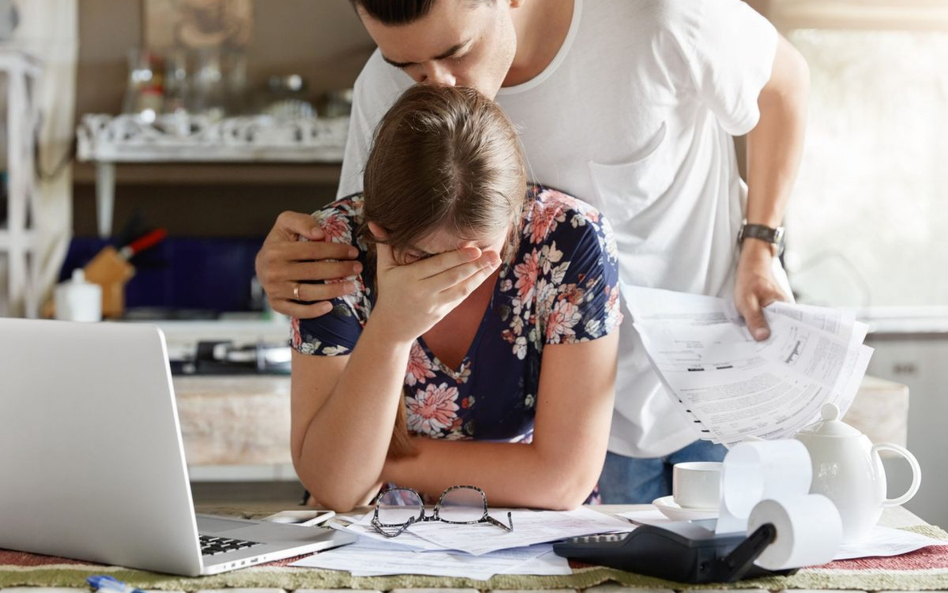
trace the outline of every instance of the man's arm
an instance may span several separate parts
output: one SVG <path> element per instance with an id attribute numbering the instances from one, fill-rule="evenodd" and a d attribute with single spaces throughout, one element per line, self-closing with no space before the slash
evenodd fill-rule
<path id="1" fill-rule="evenodd" d="M 332 305 L 328 301 L 349 292 L 349 285 L 345 283 L 315 284 L 298 284 L 303 281 L 337 279 L 357 274 L 356 262 L 346 261 L 333 263 L 322 261 L 327 259 L 350 260 L 358 256 L 354 247 L 344 251 L 325 243 L 325 236 L 309 214 L 287 211 L 282 213 L 274 224 L 255 260 L 256 275 L 266 293 L 271 308 L 282 314 L 299 318 L 316 318 L 331 311 Z M 353 110 L 351 116 L 337 197 L 343 197 L 362 190 L 362 172 L 367 161 L 373 126 L 364 113 L 364 87 L 357 81 L 354 90 Z M 307 238 L 310 242 L 299 242 L 300 237 Z M 294 289 L 299 293 L 299 299 L 294 296 Z"/>
<path id="2" fill-rule="evenodd" d="M 352 259 L 357 256 L 325 252 L 322 233 L 312 230 L 313 222 L 308 215 L 292 212 L 283 212 L 275 223 L 256 259 L 256 273 L 273 309 L 286 315 L 301 318 L 317 317 L 331 310 L 328 300 L 338 296 L 339 286 L 346 285 L 304 284 L 300 287 L 301 299 L 293 299 L 293 291 L 298 281 L 336 279 L 353 275 L 355 262 L 346 261 L 334 266 L 322 259 Z M 411 85 L 411 79 L 399 71 L 386 64 L 377 49 L 354 84 L 353 104 L 337 196 L 341 198 L 362 191 L 362 176 L 369 154 L 374 130 L 385 113 L 403 91 Z M 311 241 L 292 248 L 289 243 L 296 243 L 299 237 L 307 237 Z M 300 304 L 297 300 L 314 302 Z"/>
<path id="3" fill-rule="evenodd" d="M 325 235 L 311 215 L 287 211 L 279 216 L 255 259 L 255 269 L 256 275 L 267 295 L 271 308 L 282 314 L 299 318 L 311 318 L 318 317 L 332 310 L 332 305 L 329 301 L 354 291 L 354 286 L 348 282 L 311 284 L 302 284 L 301 281 L 335 279 L 355 276 L 362 271 L 361 263 L 352 260 L 358 256 L 358 250 L 351 245 L 327 242 Z M 299 241 L 300 237 L 308 238 L 307 242 Z"/>
<path id="4" fill-rule="evenodd" d="M 782 222 L 791 190 L 797 173 L 804 145 L 807 99 L 809 88 L 809 72 L 805 60 L 787 40 L 780 35 L 770 78 L 758 97 L 760 117 L 756 127 L 747 135 L 748 197 L 746 218 L 748 223 L 777 227 Z M 774 255 L 770 244 L 760 240 L 747 238 L 741 247 L 734 297 L 736 306 L 756 339 L 761 340 L 769 337 L 769 330 L 761 309 L 773 301 L 787 299 L 772 276 L 771 268 Z"/>

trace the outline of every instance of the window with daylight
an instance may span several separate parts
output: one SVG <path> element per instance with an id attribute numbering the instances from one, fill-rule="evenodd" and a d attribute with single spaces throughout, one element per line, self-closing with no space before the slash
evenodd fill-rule
<path id="1" fill-rule="evenodd" d="M 784 33 L 806 58 L 812 75 L 806 150 L 787 215 L 788 245 L 786 264 L 799 301 L 822 305 L 867 307 L 886 306 L 942 306 L 948 304 L 948 159 L 948 27 L 897 27 L 885 30 L 862 27 L 797 29 Z"/>

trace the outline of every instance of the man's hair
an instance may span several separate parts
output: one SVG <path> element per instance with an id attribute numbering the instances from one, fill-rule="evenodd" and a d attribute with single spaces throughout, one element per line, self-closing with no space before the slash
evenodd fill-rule
<path id="1" fill-rule="evenodd" d="M 350 0 L 354 7 L 360 7 L 370 16 L 374 19 L 388 25 L 397 25 L 408 24 L 426 16 L 437 0 Z M 494 0 L 466 0 L 469 5 L 473 6 L 487 2 L 494 2 Z"/>

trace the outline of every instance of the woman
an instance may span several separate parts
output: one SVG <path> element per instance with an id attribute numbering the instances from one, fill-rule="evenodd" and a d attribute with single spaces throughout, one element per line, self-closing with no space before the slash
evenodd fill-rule
<path id="1" fill-rule="evenodd" d="M 370 501 L 384 483 L 393 483 L 435 496 L 451 485 L 470 484 L 483 489 L 492 505 L 564 509 L 580 505 L 595 487 L 604 460 L 613 404 L 619 313 L 615 244 L 608 224 L 589 206 L 549 189 L 528 184 L 515 130 L 497 106 L 471 89 L 417 86 L 405 92 L 380 123 L 364 176 L 364 194 L 338 200 L 313 215 L 330 241 L 357 246 L 364 269 L 353 281 L 355 293 L 335 300 L 333 312 L 311 320 L 293 320 L 292 409 L 292 452 L 295 469 L 317 505 L 343 511 Z"/>

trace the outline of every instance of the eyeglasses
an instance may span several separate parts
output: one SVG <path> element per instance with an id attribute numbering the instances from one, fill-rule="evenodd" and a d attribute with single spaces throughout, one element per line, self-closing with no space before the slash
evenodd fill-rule
<path id="1" fill-rule="evenodd" d="M 479 488 L 472 486 L 452 486 L 442 493 L 431 515 L 426 514 L 422 497 L 418 492 L 410 488 L 390 488 L 380 493 L 376 501 L 372 524 L 376 531 L 386 537 L 397 537 L 413 524 L 418 522 L 437 521 L 453 524 L 468 524 L 488 523 L 504 529 L 509 532 L 513 530 L 511 512 L 507 513 L 508 526 L 488 514 L 486 494 Z"/>

